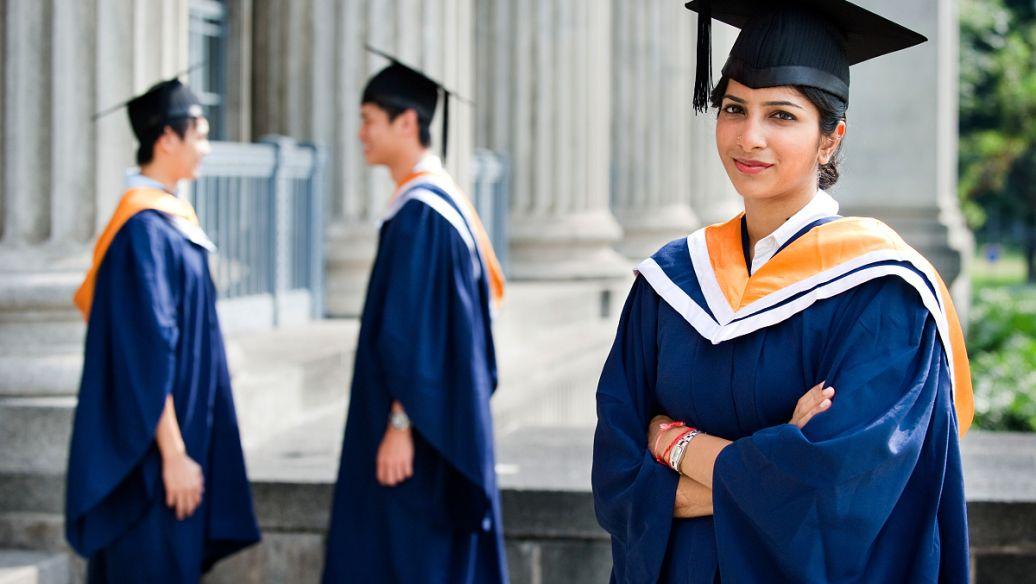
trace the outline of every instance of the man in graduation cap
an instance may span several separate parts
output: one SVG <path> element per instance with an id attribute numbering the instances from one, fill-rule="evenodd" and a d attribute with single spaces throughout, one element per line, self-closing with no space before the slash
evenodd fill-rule
<path id="1" fill-rule="evenodd" d="M 208 126 L 197 97 L 176 79 L 161 83 L 125 104 L 139 145 L 137 160 L 141 171 L 128 177 L 126 191 L 96 245 L 92 265 L 74 300 L 87 322 L 84 364 L 74 423 L 67 477 L 66 536 L 73 549 L 88 559 L 88 582 L 196 582 L 216 561 L 260 540 L 242 453 L 221 331 L 216 312 L 216 293 L 207 262 L 213 246 L 200 227 L 192 206 L 176 192 L 179 181 L 195 178 L 202 159 L 209 151 Z"/>
<path id="2" fill-rule="evenodd" d="M 368 164 L 387 166 L 397 186 L 381 224 L 378 251 L 370 278 L 361 323 L 345 433 L 329 531 L 324 581 L 332 584 L 353 582 L 483 584 L 507 581 L 499 500 L 494 469 L 493 436 L 489 401 L 497 383 L 491 316 L 502 298 L 504 278 L 476 211 L 443 168 L 441 159 L 430 152 L 430 126 L 442 87 L 421 73 L 394 60 L 369 81 L 362 95 L 360 137 Z M 445 153 L 450 93 L 444 90 L 443 148 Z"/>
<path id="3" fill-rule="evenodd" d="M 973 411 L 970 373 L 961 328 L 948 291 L 933 267 L 888 227 L 873 219 L 838 216 L 838 204 L 826 191 L 838 180 L 838 150 L 846 131 L 850 65 L 924 42 L 924 37 L 844 0 L 698 0 L 687 5 L 699 14 L 699 52 L 694 107 L 717 109 L 716 140 L 721 161 L 745 204 L 745 213 L 670 243 L 640 265 L 599 385 L 592 480 L 598 522 L 612 535 L 613 582 L 968 582 L 969 547 L 959 439 L 970 425 Z M 715 88 L 710 87 L 709 35 L 712 17 L 742 29 Z"/>

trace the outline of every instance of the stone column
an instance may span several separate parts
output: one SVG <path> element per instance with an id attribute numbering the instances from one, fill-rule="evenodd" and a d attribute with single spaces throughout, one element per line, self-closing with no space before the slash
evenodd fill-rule
<path id="1" fill-rule="evenodd" d="M 556 279 L 618 277 L 627 275 L 630 263 L 611 248 L 623 234 L 609 208 L 611 99 L 611 3 L 588 0 L 546 0 L 532 4 L 510 0 L 478 0 L 477 93 L 478 145 L 508 155 L 511 165 L 510 271 L 515 279 Z"/>
<path id="2" fill-rule="evenodd" d="M 612 206 L 626 234 L 618 249 L 627 257 L 636 261 L 647 257 L 668 241 L 686 235 L 698 226 L 698 220 L 690 207 L 693 184 L 692 143 L 695 138 L 691 97 L 694 75 L 694 16 L 680 4 L 664 0 L 648 0 L 632 3 L 622 0 L 613 0 L 612 139 L 611 146 Z"/>
<path id="3" fill-rule="evenodd" d="M 853 67 L 847 134 L 841 180 L 831 192 L 842 204 L 842 213 L 875 216 L 889 223 L 934 264 L 948 284 L 952 284 L 958 305 L 966 306 L 968 281 L 966 268 L 974 246 L 957 205 L 957 60 L 958 42 L 956 2 L 943 0 L 919 0 L 915 3 L 890 0 L 865 0 L 860 4 L 929 37 L 928 43 Z"/>
<path id="4" fill-rule="evenodd" d="M 470 99 L 472 95 L 472 0 L 304 0 L 288 3 L 255 3 L 255 120 L 253 134 L 279 133 L 317 142 L 329 148 L 326 301 L 329 316 L 356 316 L 361 310 L 368 276 L 376 248 L 378 221 L 394 188 L 385 168 L 367 168 L 358 139 L 360 98 L 368 78 L 389 63 L 363 49 L 368 43 L 416 67 Z M 454 101 L 451 105 L 450 151 L 446 166 L 462 186 L 469 182 L 473 118 L 470 106 Z M 433 151 L 441 144 L 439 116 L 432 124 Z"/>
<path id="5" fill-rule="evenodd" d="M 729 220 L 744 208 L 741 198 L 733 187 L 719 157 L 715 140 L 716 112 L 711 109 L 703 114 L 694 114 L 693 121 L 692 166 L 694 178 L 692 205 L 702 224 L 709 225 Z M 720 74 L 739 31 L 733 27 L 714 21 L 712 30 L 713 84 L 720 80 Z M 692 46 L 696 46 L 696 16 L 691 16 L 691 30 Z"/>
<path id="6" fill-rule="evenodd" d="M 3 17 L 3 96 L 2 123 L 3 143 L 0 171 L 0 396 L 74 395 L 78 385 L 84 326 L 70 299 L 82 279 L 98 228 L 106 223 L 121 192 L 125 169 L 132 164 L 135 147 L 124 109 L 93 122 L 93 113 L 125 100 L 155 82 L 186 66 L 187 0 L 142 1 L 138 0 L 84 0 L 75 2 L 7 0 Z"/>

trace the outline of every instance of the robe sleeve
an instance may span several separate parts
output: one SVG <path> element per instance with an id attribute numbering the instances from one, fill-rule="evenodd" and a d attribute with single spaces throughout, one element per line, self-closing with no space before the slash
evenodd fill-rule
<path id="1" fill-rule="evenodd" d="M 907 486 L 931 481 L 931 487 L 919 489 L 937 500 L 946 468 L 930 468 L 918 462 L 923 448 L 943 453 L 957 447 L 947 362 L 933 318 L 923 306 L 916 291 L 897 278 L 881 278 L 847 292 L 838 318 L 803 332 L 827 340 L 817 343 L 818 378 L 837 390 L 831 409 L 813 418 L 802 431 L 789 423 L 765 429 L 733 442 L 719 454 L 714 467 L 714 521 L 722 580 L 737 582 L 772 580 L 811 582 L 832 581 L 865 581 L 878 533 L 891 527 L 893 510 L 915 505 L 922 508 L 931 502 L 900 500 Z M 914 537 L 903 537 L 903 546 L 915 545 Z"/>
<path id="2" fill-rule="evenodd" d="M 439 494 L 449 498 L 449 522 L 469 527 L 484 525 L 491 499 L 495 494 L 495 471 L 492 454 L 492 429 L 489 404 L 493 381 L 486 348 L 487 323 L 483 322 L 479 290 L 473 262 L 474 257 L 453 225 L 423 201 L 411 200 L 392 219 L 382 240 L 378 261 L 389 268 L 389 283 L 381 303 L 381 314 L 375 319 L 378 360 L 391 396 L 402 404 L 419 438 L 415 455 L 415 476 L 395 489 L 402 496 L 412 493 L 415 501 Z"/>
<path id="3" fill-rule="evenodd" d="M 596 514 L 599 522 L 612 537 L 614 578 L 623 583 L 645 583 L 658 581 L 672 525 L 675 498 L 679 479 L 678 475 L 655 461 L 648 448 L 646 434 L 649 421 L 660 410 L 655 395 L 657 352 L 657 321 L 659 298 L 642 277 L 638 277 L 624 306 L 614 343 L 603 370 L 597 392 L 598 421 L 594 443 L 592 481 Z"/>
<path id="4" fill-rule="evenodd" d="M 101 265 L 87 333 L 83 369 L 70 450 L 66 504 L 66 532 L 70 544 L 87 557 L 122 532 L 154 493 L 146 493 L 149 488 L 138 467 L 154 443 L 155 429 L 174 381 L 178 335 L 177 310 L 179 296 L 176 271 L 177 255 L 159 225 L 164 219 L 155 212 L 142 212 L 127 222 L 114 239 Z"/>

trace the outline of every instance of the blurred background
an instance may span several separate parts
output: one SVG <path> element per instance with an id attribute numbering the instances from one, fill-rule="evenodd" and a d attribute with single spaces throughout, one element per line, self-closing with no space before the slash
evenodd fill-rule
<path id="1" fill-rule="evenodd" d="M 64 474 L 85 330 L 71 302 L 99 233 L 119 198 L 136 146 L 123 110 L 94 121 L 93 115 L 193 66 L 186 79 L 205 103 L 215 148 L 188 193 L 218 250 L 211 258 L 231 364 L 237 408 L 265 542 L 221 564 L 208 582 L 313 582 L 319 575 L 363 294 L 375 250 L 378 221 L 393 186 L 385 171 L 365 167 L 358 139 L 360 93 L 367 78 L 387 63 L 362 48 L 368 43 L 427 73 L 467 99 L 452 103 L 447 167 L 476 203 L 511 281 L 508 301 L 495 327 L 502 381 L 493 403 L 510 569 L 514 583 L 606 582 L 610 560 L 608 540 L 595 522 L 589 488 L 595 388 L 636 263 L 672 239 L 735 215 L 741 208 L 715 153 L 712 118 L 691 112 L 696 19 L 673 0 L 0 0 L 0 582 L 78 582 L 83 571 L 62 540 Z M 831 191 L 846 215 L 874 215 L 889 223 L 933 262 L 952 289 L 967 326 L 976 389 L 977 427 L 964 442 L 975 582 L 1034 582 L 1036 558 L 1036 323 L 1036 2 L 1029 0 L 859 0 L 860 4 L 928 36 L 928 44 L 855 67 L 841 181 Z M 714 27 L 714 70 L 720 69 L 737 30 Z M 434 149 L 441 145 L 438 120 L 432 124 Z"/>

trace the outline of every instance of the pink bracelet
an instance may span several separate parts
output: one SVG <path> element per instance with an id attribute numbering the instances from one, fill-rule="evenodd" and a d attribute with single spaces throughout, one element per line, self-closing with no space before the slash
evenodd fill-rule
<path id="1" fill-rule="evenodd" d="M 658 449 L 660 440 L 665 432 L 670 429 L 678 427 L 686 427 L 685 423 L 681 421 L 674 421 L 672 422 L 659 424 L 659 429 L 660 431 L 656 439 L 652 453 L 653 455 Z M 663 458 L 655 454 L 656 461 L 662 463 Z"/>

